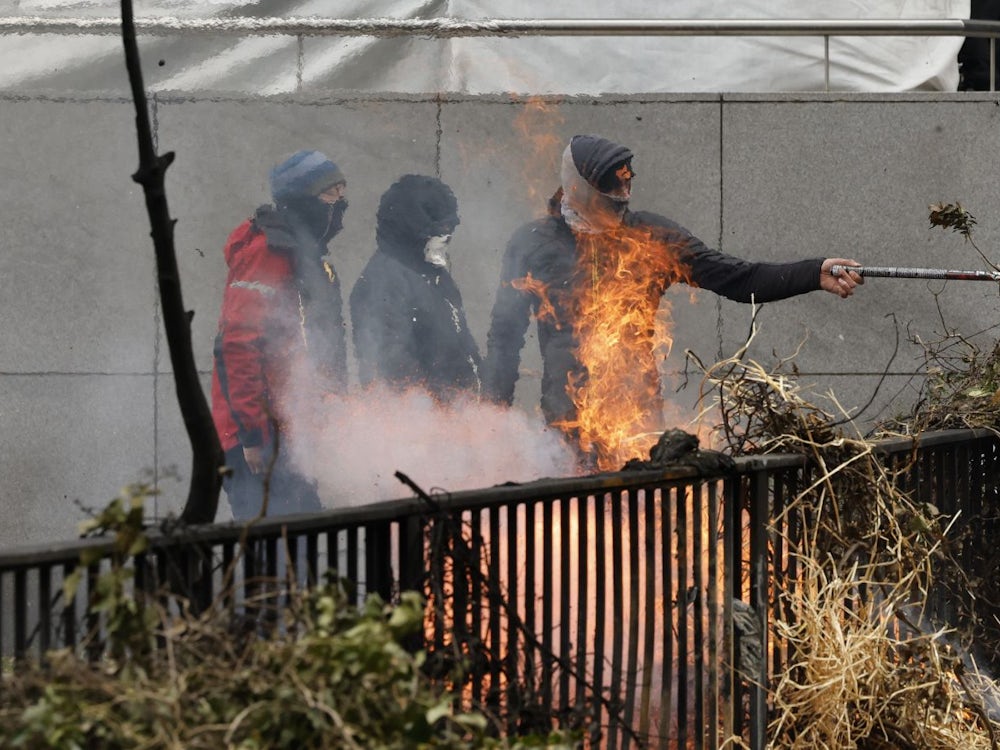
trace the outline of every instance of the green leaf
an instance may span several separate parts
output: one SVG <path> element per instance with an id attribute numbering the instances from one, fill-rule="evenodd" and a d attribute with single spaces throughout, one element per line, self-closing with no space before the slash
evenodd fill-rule
<path id="1" fill-rule="evenodd" d="M 488 725 L 486 717 L 479 713 L 459 713 L 454 718 L 455 722 L 465 727 L 481 731 L 485 731 Z"/>
<path id="2" fill-rule="evenodd" d="M 450 697 L 446 697 L 436 705 L 427 710 L 426 715 L 426 720 L 428 724 L 433 725 L 440 719 L 451 715 L 452 707 L 452 702 Z"/>
<path id="3" fill-rule="evenodd" d="M 83 568 L 75 568 L 69 575 L 64 578 L 63 585 L 63 596 L 65 601 L 69 601 L 74 598 L 83 574 Z"/>
<path id="4" fill-rule="evenodd" d="M 994 391 L 980 386 L 975 386 L 964 391 L 964 395 L 971 398 L 989 397 L 994 395 Z"/>

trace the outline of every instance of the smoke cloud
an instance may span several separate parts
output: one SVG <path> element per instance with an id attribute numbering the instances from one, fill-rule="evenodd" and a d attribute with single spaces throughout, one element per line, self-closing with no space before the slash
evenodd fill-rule
<path id="1" fill-rule="evenodd" d="M 412 492 L 393 475 L 400 470 L 425 490 L 457 491 L 484 488 L 510 481 L 525 482 L 547 477 L 564 477 L 579 474 L 575 456 L 558 431 L 546 427 L 540 417 L 472 399 L 461 399 L 446 407 L 434 401 L 428 394 L 416 388 L 402 393 L 380 385 L 343 397 L 330 397 L 294 417 L 292 455 L 303 472 L 318 479 L 320 498 L 327 508 L 364 505 L 377 501 L 411 496 Z"/>

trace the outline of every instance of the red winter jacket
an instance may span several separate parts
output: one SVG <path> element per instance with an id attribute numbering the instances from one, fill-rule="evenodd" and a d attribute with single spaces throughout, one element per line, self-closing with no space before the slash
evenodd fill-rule
<path id="1" fill-rule="evenodd" d="M 276 426 L 281 432 L 289 414 L 292 374 L 322 372 L 327 376 L 327 385 L 344 386 L 346 379 L 346 350 L 339 279 L 328 264 L 321 262 L 315 248 L 302 248 L 302 244 L 316 241 L 291 227 L 282 213 L 266 206 L 230 234 L 224 250 L 228 271 L 215 346 L 212 391 L 212 414 L 223 448 L 228 451 L 238 445 L 257 446 L 269 444 Z M 323 297 L 321 305 L 307 307 L 302 294 L 304 274 L 309 274 L 312 293 Z M 319 326 L 308 321 L 306 309 L 317 311 L 313 317 L 326 316 Z M 320 351 L 323 361 L 308 357 Z M 310 341 L 323 336 L 325 341 Z"/>

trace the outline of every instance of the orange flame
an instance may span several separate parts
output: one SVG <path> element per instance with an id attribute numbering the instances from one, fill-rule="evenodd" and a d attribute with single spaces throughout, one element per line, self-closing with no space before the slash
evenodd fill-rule
<path id="1" fill-rule="evenodd" d="M 629 458 L 644 457 L 665 428 L 658 365 L 669 353 L 672 343 L 668 309 L 661 299 L 667 285 L 679 281 L 690 283 L 689 270 L 649 228 L 620 226 L 610 233 L 577 236 L 578 255 L 574 305 L 578 359 L 585 367 L 588 376 L 567 384 L 567 391 L 577 409 L 576 420 L 559 424 L 561 429 L 575 435 L 583 451 L 595 456 L 599 470 L 618 470 Z"/>
<path id="2" fill-rule="evenodd" d="M 523 163 L 531 169 L 526 171 L 524 182 L 527 188 L 528 196 L 532 203 L 541 206 L 540 197 L 546 197 L 555 189 L 548 175 L 558 175 L 559 163 L 565 143 L 558 133 L 565 119 L 559 111 L 557 106 L 538 97 L 530 97 L 525 100 L 524 106 L 511 124 L 529 153 L 524 154 Z"/>
<path id="3" fill-rule="evenodd" d="M 536 296 L 539 301 L 536 320 L 544 320 L 548 319 L 554 322 L 556 328 L 560 330 L 561 326 L 558 320 L 555 310 L 548 293 L 548 288 L 545 283 L 534 278 L 529 271 L 525 277 L 509 281 L 511 287 L 519 291 L 524 291 Z"/>

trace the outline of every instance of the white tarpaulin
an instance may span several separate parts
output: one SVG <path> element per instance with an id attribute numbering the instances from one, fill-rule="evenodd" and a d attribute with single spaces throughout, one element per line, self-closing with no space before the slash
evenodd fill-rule
<path id="1" fill-rule="evenodd" d="M 826 50 L 823 36 L 556 36 L 423 38 L 419 37 L 246 35 L 179 33 L 139 38 L 149 90 L 276 94 L 297 91 L 432 92 L 548 94 L 823 91 L 827 86 Z M 137 18 L 221 19 L 257 17 L 371 19 L 576 19 L 943 20 L 969 17 L 970 0 L 823 0 L 631 0 L 540 3 L 535 0 L 282 0 L 238 3 L 227 0 L 155 0 L 135 3 Z M 957 89 L 957 55 L 964 38 L 947 36 L 831 37 L 829 45 L 829 90 L 871 92 Z M 0 37 L 0 89 L 116 90 L 125 88 L 121 44 L 111 35 L 24 34 Z M 10 18 L 89 18 L 118 16 L 119 3 L 108 0 L 21 0 L 1 14 Z"/>

